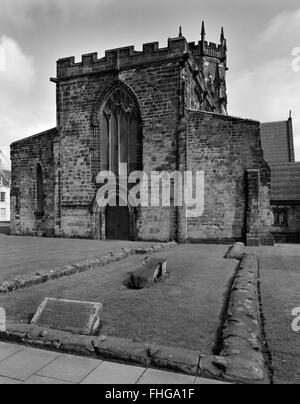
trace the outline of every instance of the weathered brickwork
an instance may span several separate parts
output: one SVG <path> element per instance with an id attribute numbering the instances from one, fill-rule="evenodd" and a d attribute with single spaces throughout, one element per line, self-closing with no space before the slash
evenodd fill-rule
<path id="1" fill-rule="evenodd" d="M 273 244 L 273 239 L 270 233 L 269 229 L 272 223 L 272 213 L 269 204 L 270 197 L 269 188 L 264 185 L 263 178 L 261 178 L 261 171 L 258 169 L 249 169 L 247 172 L 247 220 L 246 239 L 247 245 L 252 246 L 250 245 L 256 246 L 260 244 Z"/>
<path id="2" fill-rule="evenodd" d="M 188 239 L 195 241 L 211 241 L 228 242 L 242 240 L 246 237 L 250 241 L 254 240 L 258 243 L 270 242 L 270 231 L 271 221 L 269 188 L 270 184 L 270 171 L 264 160 L 260 142 L 259 122 L 239 119 L 231 117 L 197 111 L 187 111 L 187 120 L 186 166 L 193 171 L 204 171 L 205 185 L 205 197 L 204 214 L 198 218 L 188 218 L 187 223 Z M 256 189 L 252 184 L 250 177 L 250 186 L 247 185 L 247 169 L 256 169 Z M 185 222 L 186 218 L 181 218 Z"/>
<path id="3" fill-rule="evenodd" d="M 104 58 L 98 59 L 97 54 L 84 55 L 81 62 L 76 63 L 74 58 L 60 59 L 57 64 L 57 78 L 51 80 L 56 83 L 57 97 L 57 135 L 41 135 L 12 145 L 13 175 L 15 195 L 12 199 L 12 229 L 14 234 L 52 234 L 65 237 L 104 238 L 108 227 L 106 211 L 95 202 L 99 185 L 95 179 L 106 163 L 106 151 L 103 141 L 105 134 L 107 101 L 118 90 L 129 100 L 136 115 L 136 168 L 144 171 L 149 177 L 152 171 L 184 171 L 188 169 L 205 169 L 207 177 L 205 195 L 207 203 L 203 218 L 186 222 L 185 207 L 141 207 L 129 209 L 130 238 L 137 240 L 183 240 L 187 237 L 191 240 L 204 239 L 210 241 L 245 238 L 246 206 L 247 202 L 246 183 L 246 169 L 251 168 L 261 168 L 264 185 L 268 192 L 267 169 L 263 160 L 257 125 L 227 117 L 226 73 L 227 67 L 226 53 L 227 45 L 222 31 L 220 46 L 206 42 L 203 27 L 201 42 L 189 44 L 183 36 L 169 40 L 167 48 L 159 48 L 158 43 L 144 44 L 142 52 L 130 47 L 107 51 Z M 39 161 L 44 170 L 45 211 L 43 216 L 34 215 L 38 196 L 33 185 L 37 182 L 34 167 Z M 265 204 L 268 205 L 267 191 Z"/>
<path id="4" fill-rule="evenodd" d="M 23 235 L 43 235 L 54 236 L 54 186 L 55 182 L 54 169 L 53 142 L 58 133 L 56 129 L 51 130 L 16 143 L 12 144 L 11 148 L 12 170 L 11 209 L 11 226 L 12 234 Z M 43 170 L 44 213 L 44 216 L 39 215 L 37 203 L 37 168 L 40 163 Z"/>

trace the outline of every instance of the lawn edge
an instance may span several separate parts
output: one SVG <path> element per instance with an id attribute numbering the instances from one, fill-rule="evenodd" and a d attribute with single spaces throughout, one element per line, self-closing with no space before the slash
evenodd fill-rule
<path id="1" fill-rule="evenodd" d="M 223 344 L 221 355 L 224 359 L 223 378 L 227 380 L 243 383 L 260 384 L 272 384 L 272 379 L 268 367 L 265 356 L 263 333 L 263 325 L 262 321 L 259 294 L 259 282 L 260 282 L 258 257 L 254 254 L 246 253 L 238 269 L 231 291 L 227 316 L 223 331 Z"/>
<path id="2" fill-rule="evenodd" d="M 10 293 L 14 291 L 31 287 L 37 285 L 46 283 L 54 280 L 84 272 L 114 263 L 135 255 L 151 255 L 178 246 L 178 242 L 172 241 L 172 242 L 156 244 L 152 247 L 140 248 L 123 248 L 113 253 L 101 256 L 93 260 L 86 260 L 64 266 L 60 268 L 56 268 L 48 272 L 41 271 L 34 274 L 25 275 L 21 275 L 9 280 L 0 283 L 0 295 Z"/>
<path id="3" fill-rule="evenodd" d="M 46 329 L 32 325 L 22 324 L 9 324 L 6 332 L 0 332 L 0 340 L 32 346 L 39 348 L 107 360 L 132 364 L 178 372 L 203 378 L 238 384 L 271 384 L 271 377 L 264 354 L 262 324 L 259 296 L 259 262 L 257 256 L 253 254 L 246 254 L 238 268 L 231 290 L 227 315 L 223 331 L 222 348 L 220 355 L 203 355 L 197 351 L 169 347 L 126 339 L 107 336 L 83 336 L 61 331 Z M 135 249 L 135 254 L 149 254 L 151 249 Z M 156 245 L 155 252 L 159 252 Z"/>

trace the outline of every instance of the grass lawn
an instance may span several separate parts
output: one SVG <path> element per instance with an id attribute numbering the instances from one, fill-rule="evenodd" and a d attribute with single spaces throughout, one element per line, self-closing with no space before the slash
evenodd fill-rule
<path id="1" fill-rule="evenodd" d="M 291 325 L 294 318 L 291 313 L 293 309 L 300 306 L 300 250 L 299 245 L 281 245 L 280 247 L 270 248 L 262 248 L 256 249 L 260 258 L 261 284 L 261 288 L 263 308 L 265 319 L 266 337 L 271 351 L 274 371 L 274 383 L 280 383 L 300 384 L 300 333 L 293 332 Z"/>
<path id="2" fill-rule="evenodd" d="M 228 291 L 238 262 L 222 258 L 229 247 L 223 246 L 199 245 L 187 245 L 166 251 L 157 255 L 168 259 L 168 268 L 171 274 L 164 282 L 156 284 L 153 288 L 141 290 L 129 290 L 124 285 L 129 272 L 139 267 L 142 262 L 143 256 L 135 256 L 102 268 L 19 291 L 0 297 L 0 305 L 6 309 L 9 321 L 28 321 L 32 316 L 44 297 L 51 297 L 100 302 L 104 304 L 102 329 L 101 334 L 134 339 L 146 342 L 156 342 L 160 344 L 199 350 L 204 353 L 212 353 L 216 344 L 218 334 L 218 330 L 222 323 L 222 314 Z"/>
<path id="3" fill-rule="evenodd" d="M 0 233 L 0 282 L 10 279 L 22 274 L 26 274 L 35 273 L 39 271 L 47 271 L 86 259 L 94 259 L 98 256 L 105 255 L 118 250 L 124 247 L 130 247 L 135 246 L 140 247 L 153 245 L 156 243 L 138 243 L 118 241 L 107 241 L 64 239 L 59 239 L 7 236 Z"/>

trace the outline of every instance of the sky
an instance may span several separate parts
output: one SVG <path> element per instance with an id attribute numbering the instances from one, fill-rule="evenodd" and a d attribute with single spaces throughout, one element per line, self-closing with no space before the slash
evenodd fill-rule
<path id="1" fill-rule="evenodd" d="M 101 58 L 106 50 L 133 44 L 140 51 L 143 43 L 158 41 L 162 47 L 166 46 L 168 37 L 178 37 L 179 25 L 183 26 L 183 33 L 189 42 L 199 40 L 202 20 L 206 22 L 207 41 L 218 42 L 222 25 L 228 42 L 228 63 L 230 68 L 227 78 L 229 109 L 230 115 L 267 122 L 288 119 L 290 109 L 293 113 L 296 151 L 296 158 L 300 161 L 300 59 L 296 59 L 300 52 L 300 0 L 214 0 L 7 0 L 0 0 L 0 147 L 7 153 L 12 142 L 55 126 L 55 85 L 48 80 L 56 75 L 56 59 L 74 55 L 79 61 L 83 53 L 97 52 Z"/>

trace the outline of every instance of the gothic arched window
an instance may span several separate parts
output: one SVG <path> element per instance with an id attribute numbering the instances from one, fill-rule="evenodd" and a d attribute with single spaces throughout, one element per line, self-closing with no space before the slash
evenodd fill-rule
<path id="1" fill-rule="evenodd" d="M 109 97 L 104 105 L 102 121 L 101 142 L 101 154 L 102 170 L 108 170 L 112 172 L 117 176 L 121 175 L 125 175 L 137 169 L 137 152 L 138 130 L 138 123 L 137 112 L 134 106 L 134 103 L 130 96 L 120 89 L 116 89 Z M 124 169 L 124 164 L 127 164 L 127 173 Z"/>
<path id="2" fill-rule="evenodd" d="M 39 215 L 43 215 L 44 213 L 44 193 L 43 176 L 43 172 L 42 168 L 40 164 L 38 164 L 36 173 L 36 177 L 37 197 L 37 214 Z"/>

